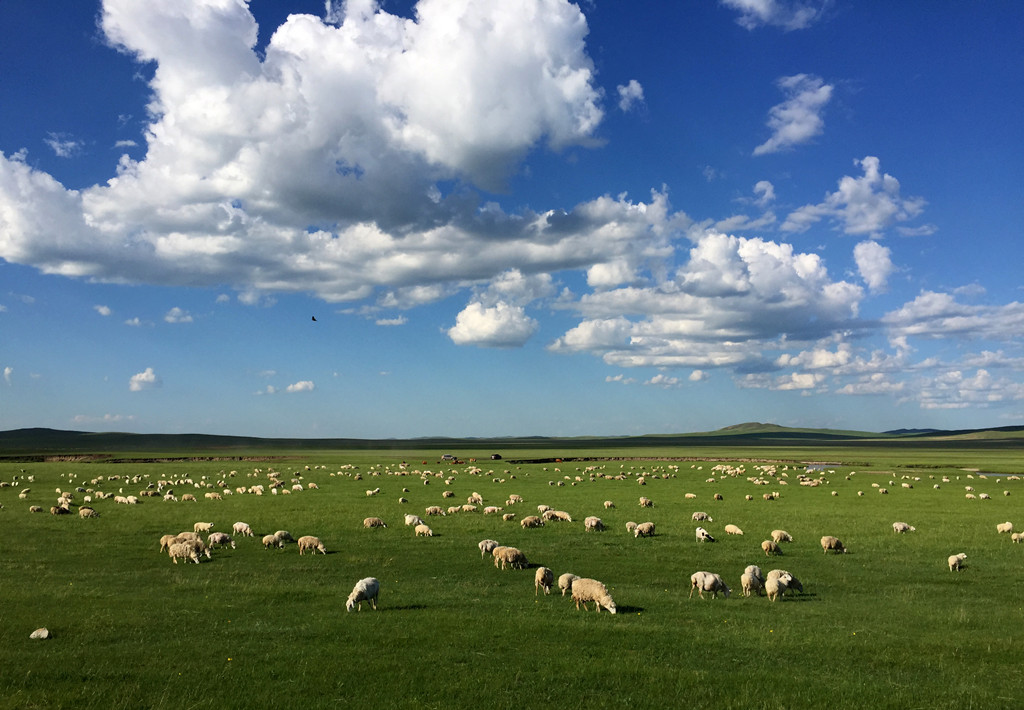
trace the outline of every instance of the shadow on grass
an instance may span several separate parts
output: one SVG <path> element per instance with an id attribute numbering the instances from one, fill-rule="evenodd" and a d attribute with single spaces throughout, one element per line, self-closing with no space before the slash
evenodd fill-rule
<path id="1" fill-rule="evenodd" d="M 617 614 L 638 614 L 646 610 L 642 607 L 632 606 L 617 606 Z"/>

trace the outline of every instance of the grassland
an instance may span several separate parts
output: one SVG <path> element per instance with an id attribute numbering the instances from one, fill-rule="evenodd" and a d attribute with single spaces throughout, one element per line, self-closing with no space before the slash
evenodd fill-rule
<path id="1" fill-rule="evenodd" d="M 357 703 L 389 708 L 519 707 L 552 703 L 562 707 L 790 707 L 1017 708 L 1024 706 L 1018 642 L 1024 608 L 1021 568 L 1024 547 L 995 532 L 996 523 L 1011 520 L 1021 529 L 1022 482 L 1002 474 L 1022 472 L 1021 448 L 963 443 L 917 447 L 855 445 L 801 446 L 522 448 L 492 463 L 490 447 L 456 452 L 477 464 L 439 464 L 439 449 L 260 451 L 250 460 L 201 460 L 217 452 L 160 452 L 160 463 L 137 453 L 92 460 L 0 462 L 0 527 L 0 708 L 173 708 L 348 707 Z M 29 505 L 52 506 L 60 487 L 135 494 L 157 480 L 226 481 L 231 488 L 268 483 L 267 469 L 320 487 L 286 495 L 238 495 L 207 501 L 193 484 L 175 483 L 175 493 L 196 492 L 197 504 L 146 499 L 136 507 L 95 500 L 99 519 L 27 513 Z M 188 529 L 201 519 L 226 532 L 236 520 L 248 521 L 259 534 L 281 529 L 320 536 L 331 554 L 300 557 L 295 547 L 265 551 L 257 539 L 244 539 L 199 565 L 175 565 L 157 550 L 160 535 Z M 534 597 L 533 570 L 499 572 L 475 547 L 485 537 L 522 548 L 532 563 L 603 580 L 618 604 L 618 615 L 577 611 L 566 597 Z M 505 509 L 524 517 L 542 503 L 571 512 L 576 521 L 527 531 L 496 516 L 468 513 L 428 519 L 436 537 L 415 539 L 402 514 L 462 502 L 475 490 L 494 506 L 518 492 L 526 503 Z M 775 603 L 739 595 L 739 577 L 746 564 L 786 568 L 802 580 L 806 592 Z M 343 600 L 357 579 L 371 575 L 381 579 L 380 610 L 346 614 Z M 730 599 L 688 599 L 690 574 L 698 570 L 718 571 L 735 592 Z M 758 545 L 779 526 L 795 537 L 779 558 L 767 560 Z M 708 511 L 715 544 L 697 545 L 691 513 Z M 824 462 L 823 486 L 797 485 L 807 461 Z M 851 554 L 824 556 L 817 542 L 824 533 L 841 537 Z M 656 537 L 636 540 L 624 531 L 627 520 L 656 522 Z M 778 462 L 767 487 L 750 483 L 756 465 Z M 608 532 L 586 534 L 580 521 L 591 513 L 604 519 Z M 964 572 L 949 573 L 945 558 L 956 551 L 969 554 Z M 360 521 L 371 514 L 388 521 L 387 529 L 365 530 Z M 890 525 L 900 519 L 918 527 L 916 533 L 895 536 Z M 49 641 L 29 640 L 30 631 L 44 625 L 55 634 Z M 718 464 L 745 468 L 741 475 L 714 474 Z M 991 500 L 965 500 L 967 484 Z M 742 538 L 722 533 L 726 522 L 742 527 Z M 640 494 L 654 500 L 652 510 L 637 507 Z M 769 503 L 760 496 L 773 489 L 782 497 Z M 560 457 L 561 462 L 514 463 Z"/>

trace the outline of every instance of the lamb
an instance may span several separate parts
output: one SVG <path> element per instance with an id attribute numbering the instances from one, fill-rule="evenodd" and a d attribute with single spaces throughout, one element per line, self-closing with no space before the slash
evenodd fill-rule
<path id="1" fill-rule="evenodd" d="M 86 506 L 80 507 L 78 512 L 81 518 L 90 518 L 99 517 L 99 513 L 94 509 L 90 507 Z"/>
<path id="2" fill-rule="evenodd" d="M 543 588 L 546 594 L 550 594 L 551 588 L 554 580 L 553 571 L 546 567 L 542 566 L 537 568 L 535 575 L 535 598 L 538 594 L 540 589 Z"/>
<path id="3" fill-rule="evenodd" d="M 196 522 L 193 527 L 194 533 L 210 533 L 214 524 L 211 522 Z"/>
<path id="4" fill-rule="evenodd" d="M 307 548 L 314 556 L 317 552 L 326 555 L 326 549 L 320 539 L 314 536 L 307 535 L 299 538 L 298 543 L 299 554 L 302 555 Z"/>
<path id="5" fill-rule="evenodd" d="M 640 497 L 639 502 L 640 507 L 653 507 L 653 501 L 646 497 Z"/>
<path id="6" fill-rule="evenodd" d="M 1012 522 L 1006 521 L 1008 522 L 997 524 L 996 528 L 998 533 L 1010 533 L 1013 531 L 1013 527 Z"/>
<path id="7" fill-rule="evenodd" d="M 208 537 L 207 543 L 208 547 L 212 547 L 217 546 L 221 547 L 230 545 L 233 550 L 237 547 L 231 536 L 226 533 L 220 532 L 212 532 Z"/>
<path id="8" fill-rule="evenodd" d="M 633 521 L 628 521 L 625 525 L 626 529 L 628 533 L 634 534 L 637 527 L 637 523 Z"/>
<path id="9" fill-rule="evenodd" d="M 826 535 L 821 538 L 820 543 L 825 554 L 830 550 L 836 551 L 838 553 L 846 553 L 848 552 L 841 541 L 834 536 Z"/>
<path id="10" fill-rule="evenodd" d="M 595 516 L 589 516 L 584 520 L 585 531 L 605 531 L 605 526 L 601 519 Z"/>
<path id="11" fill-rule="evenodd" d="M 655 535 L 655 524 L 649 521 L 648 522 L 644 522 L 637 525 L 634 530 L 634 538 L 645 537 L 649 537 Z"/>
<path id="12" fill-rule="evenodd" d="M 194 546 L 184 542 L 175 542 L 170 545 L 168 549 L 168 555 L 176 565 L 179 559 L 190 560 L 196 564 L 200 563 L 198 552 Z"/>
<path id="13" fill-rule="evenodd" d="M 543 521 L 540 517 L 536 516 L 528 516 L 523 518 L 520 522 L 523 529 L 540 527 L 544 525 Z"/>
<path id="14" fill-rule="evenodd" d="M 585 611 L 587 602 L 595 601 L 595 609 L 599 614 L 602 606 L 612 614 L 616 614 L 616 606 L 603 583 L 589 578 L 578 578 L 572 581 L 571 595 L 578 611 L 582 602 Z"/>
<path id="15" fill-rule="evenodd" d="M 702 527 L 696 527 L 695 533 L 696 541 L 701 543 L 706 542 L 716 542 L 715 538 L 705 529 Z"/>
<path id="16" fill-rule="evenodd" d="M 508 566 L 520 569 L 526 568 L 528 564 L 526 557 L 518 548 L 507 546 L 498 546 L 493 549 L 492 554 L 494 558 L 495 567 L 499 567 L 503 570 Z"/>
<path id="17" fill-rule="evenodd" d="M 759 567 L 755 565 L 749 565 L 741 576 L 741 585 L 744 596 L 749 597 L 753 593 L 760 594 L 765 582 Z"/>
<path id="18" fill-rule="evenodd" d="M 704 521 L 713 522 L 713 519 L 705 512 L 700 511 L 692 513 L 692 521 Z"/>
<path id="19" fill-rule="evenodd" d="M 966 557 L 966 553 L 958 553 L 958 554 L 949 556 L 947 561 L 950 571 L 961 571 L 964 567 L 963 561 Z"/>
<path id="20" fill-rule="evenodd" d="M 491 554 L 495 548 L 500 545 L 497 541 L 490 539 L 485 539 L 478 542 L 478 547 L 481 553 L 481 558 L 487 554 Z"/>
<path id="21" fill-rule="evenodd" d="M 605 509 L 610 509 L 615 508 L 614 502 L 610 500 L 606 500 L 603 504 Z"/>
<path id="22" fill-rule="evenodd" d="M 412 514 L 406 514 L 404 517 L 404 522 L 406 526 L 413 526 L 423 524 L 424 522 L 418 515 Z"/>
<path id="23" fill-rule="evenodd" d="M 761 543 L 761 547 L 767 556 L 776 555 L 781 555 L 782 553 L 778 543 L 772 540 L 766 540 Z"/>
<path id="24" fill-rule="evenodd" d="M 416 537 L 423 536 L 433 536 L 433 533 L 430 527 L 425 524 L 420 524 L 415 526 L 414 530 L 414 534 Z"/>
<path id="25" fill-rule="evenodd" d="M 787 542 L 793 542 L 792 536 L 784 530 L 773 530 L 771 533 L 771 537 L 774 542 L 778 543 Z"/>
<path id="26" fill-rule="evenodd" d="M 904 522 L 894 522 L 892 526 L 894 533 L 901 533 L 912 532 L 916 531 L 916 528 Z"/>
<path id="27" fill-rule="evenodd" d="M 742 530 L 737 526 L 733 524 L 727 524 L 724 529 L 727 534 L 738 535 L 742 536 L 744 534 Z"/>
<path id="28" fill-rule="evenodd" d="M 1013 543 L 1019 543 L 1024 541 L 1024 533 L 1015 532 L 1011 534 L 1011 539 Z"/>
<path id="29" fill-rule="evenodd" d="M 730 596 L 731 591 L 718 574 L 705 571 L 699 571 L 691 575 L 691 586 L 690 593 L 688 598 L 692 597 L 692 592 L 696 589 L 700 597 L 703 598 L 703 592 L 707 591 L 712 593 L 712 598 L 717 598 L 718 592 L 722 592 L 726 599 Z"/>
<path id="30" fill-rule="evenodd" d="M 572 573 L 564 573 L 558 577 L 558 585 L 562 595 L 565 596 L 566 592 L 571 592 L 572 582 L 580 578 Z"/>
<path id="31" fill-rule="evenodd" d="M 249 524 L 240 521 L 233 524 L 232 531 L 235 535 L 252 537 L 254 534 Z"/>
<path id="32" fill-rule="evenodd" d="M 363 524 L 364 528 L 387 527 L 383 520 L 377 517 L 368 517 L 363 520 Z"/>
<path id="33" fill-rule="evenodd" d="M 368 577 L 358 581 L 351 592 L 346 601 L 346 609 L 348 613 L 355 609 L 361 612 L 361 602 L 368 601 L 373 609 L 376 610 L 380 587 L 379 582 L 376 578 Z"/>

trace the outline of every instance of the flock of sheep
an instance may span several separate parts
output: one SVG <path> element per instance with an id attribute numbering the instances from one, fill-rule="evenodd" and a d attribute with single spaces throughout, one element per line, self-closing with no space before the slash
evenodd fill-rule
<path id="1" fill-rule="evenodd" d="M 97 478 L 68 490 L 57 489 L 58 501 L 49 511 L 56 516 L 71 513 L 77 495 L 83 498 L 77 512 L 81 518 L 99 517 L 92 501 L 113 498 L 115 503 L 138 505 L 143 499 L 156 497 L 168 502 L 180 502 L 171 486 L 188 486 L 207 490 L 204 497 L 212 502 L 233 495 L 287 495 L 320 487 L 312 481 L 304 484 L 300 473 L 293 473 L 290 488 L 281 478 L 283 474 L 272 469 L 256 469 L 246 476 L 266 478 L 267 482 L 232 487 L 227 481 L 238 474 L 233 471 L 214 482 L 206 477 L 146 482 L 147 476 Z M 195 522 L 192 530 L 160 537 L 160 548 L 176 565 L 179 559 L 198 564 L 217 547 L 236 547 L 235 538 L 256 537 L 250 525 L 240 521 L 233 524 L 231 533 L 215 531 L 213 522 Z M 765 595 L 772 603 L 792 591 L 804 592 L 802 583 L 787 570 L 774 569 L 763 575 L 758 565 L 748 565 L 740 576 L 740 587 L 745 597 Z M 616 612 L 616 605 L 604 583 L 565 572 L 556 580 L 563 597 L 568 593 L 578 609 L 592 602 L 596 611 Z M 499 474 L 477 468 L 439 472 L 411 469 L 404 465 L 371 467 L 369 475 L 417 476 L 425 486 L 435 481 L 443 481 L 442 500 L 455 497 L 450 487 L 458 474 L 491 476 L 494 483 L 516 478 L 507 470 Z M 423 509 L 426 517 L 480 512 L 514 522 L 524 497 L 510 494 L 502 505 L 485 505 L 483 495 L 474 491 L 465 504 L 447 506 L 431 505 Z M 601 479 L 633 479 L 643 487 L 649 478 L 674 478 L 679 466 L 670 465 L 637 475 L 623 472 L 614 475 L 603 472 L 604 466 L 589 466 L 579 475 L 548 481 L 551 486 L 575 485 Z M 524 569 L 530 566 L 522 550 L 487 538 L 478 544 L 482 556 L 490 555 L 497 569 Z M 716 476 L 744 476 L 755 485 L 788 486 L 788 472 L 773 466 L 755 466 L 751 477 L 744 467 L 714 466 Z M 264 548 L 282 548 L 296 542 L 300 556 L 306 552 L 328 554 L 321 538 L 307 534 L 296 539 L 285 529 L 261 537 Z M 702 570 L 691 574 L 690 594 L 730 597 L 731 589 L 717 573 Z M 572 514 L 541 504 L 536 513 L 517 519 L 522 530 L 573 522 Z M 380 584 L 374 576 L 358 580 L 346 602 L 347 611 L 360 610 L 363 600 L 376 610 Z M 787 531 L 775 528 L 759 547 L 768 558 L 783 554 L 780 545 L 794 541 Z M 690 518 L 696 523 L 695 542 L 716 543 L 715 537 L 703 526 L 714 521 L 705 511 L 695 511 Z M 534 578 L 535 594 L 549 594 L 555 583 L 554 573 L 546 566 L 536 566 Z M 434 537 L 433 529 L 417 514 L 404 514 L 405 525 L 412 527 L 415 537 Z M 654 537 L 657 531 L 654 521 L 629 522 L 624 527 L 635 538 Z M 848 553 L 841 539 L 825 534 L 819 541 L 823 552 Z M 588 533 L 608 530 L 601 518 L 592 514 L 583 519 L 583 530 Z M 793 471 L 799 485 L 815 487 L 822 484 L 823 474 L 816 477 Z M 356 466 L 345 466 L 330 475 L 362 480 L 362 475 Z M 997 524 L 997 533 L 1010 533 L 1014 543 L 1024 541 L 1024 534 L 1013 532 L 1012 522 Z M 948 557 L 949 571 L 963 570 L 966 553 L 958 553 Z M 384 519 L 373 515 L 362 520 L 363 528 L 387 528 Z M 895 534 L 915 532 L 915 527 L 899 520 L 891 525 Z M 744 531 L 731 522 L 722 529 L 727 536 L 744 536 Z M 146 486 L 137 496 L 124 494 L 123 483 Z M 639 496 L 638 506 L 644 510 L 656 507 L 651 497 Z M 100 486 L 116 483 L 119 494 L 104 493 Z M 777 500 L 781 494 L 778 490 L 763 494 L 764 501 Z M 0 482 L 0 488 L 26 483 L 15 476 L 14 482 Z M 32 490 L 23 486 L 18 497 L 26 501 Z M 380 486 L 365 491 L 368 498 L 381 494 Z M 193 493 L 181 494 L 180 501 L 198 501 Z M 43 512 L 41 505 L 30 505 L 29 512 Z M 617 507 L 608 499 L 602 504 L 606 510 Z M 405 495 L 398 498 L 400 506 L 409 503 Z M 889 491 L 874 483 L 882 495 Z M 910 481 L 901 483 L 904 488 L 914 487 Z M 71 484 L 76 474 L 65 474 Z M 686 493 L 685 499 L 696 498 L 696 494 Z M 974 488 L 967 486 L 969 499 Z M 707 482 L 720 480 L 713 475 Z"/>

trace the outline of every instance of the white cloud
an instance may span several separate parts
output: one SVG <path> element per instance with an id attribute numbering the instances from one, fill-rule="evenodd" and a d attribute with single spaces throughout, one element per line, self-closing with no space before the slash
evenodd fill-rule
<path id="1" fill-rule="evenodd" d="M 605 376 L 605 382 L 610 383 L 633 384 L 636 382 L 636 378 L 628 377 L 620 373 L 616 375 L 612 376 Z"/>
<path id="2" fill-rule="evenodd" d="M 380 318 L 382 319 L 376 319 L 375 324 L 381 326 L 400 326 L 406 324 L 409 320 L 404 316 L 399 316 L 399 317 L 388 319 Z"/>
<path id="3" fill-rule="evenodd" d="M 461 345 L 475 345 L 483 347 L 515 347 L 524 344 L 536 331 L 538 327 L 537 321 L 527 316 L 523 307 L 503 302 L 499 302 L 492 306 L 485 306 L 478 301 L 469 304 L 456 316 L 456 324 L 446 332 L 454 343 Z"/>
<path id="4" fill-rule="evenodd" d="M 688 379 L 693 382 L 697 382 L 704 381 L 710 378 L 709 373 L 699 369 L 695 369 L 689 375 Z"/>
<path id="5" fill-rule="evenodd" d="M 765 207 L 769 204 L 774 201 L 776 197 L 773 184 L 769 181 L 765 180 L 761 180 L 756 183 L 753 189 L 754 193 L 758 196 L 755 202 L 758 206 Z"/>
<path id="6" fill-rule="evenodd" d="M 166 323 L 189 323 L 193 322 L 193 317 L 186 311 L 178 307 L 174 307 L 165 314 L 164 319 Z"/>
<path id="7" fill-rule="evenodd" d="M 315 389 L 314 381 L 306 380 L 305 381 L 301 381 L 288 385 L 284 390 L 288 393 L 310 392 Z"/>
<path id="8" fill-rule="evenodd" d="M 876 372 L 859 378 L 856 382 L 849 383 L 836 390 L 836 394 L 853 395 L 874 395 L 899 394 L 906 389 L 905 383 L 891 380 L 887 373 Z"/>
<path id="9" fill-rule="evenodd" d="M 14 370 L 11 366 L 5 366 L 3 369 L 3 379 L 7 385 L 11 385 L 12 381 L 12 377 Z"/>
<path id="10" fill-rule="evenodd" d="M 162 383 L 160 379 L 151 367 L 147 367 L 144 371 L 136 374 L 131 377 L 129 383 L 129 390 L 135 392 L 160 387 Z"/>
<path id="11" fill-rule="evenodd" d="M 106 317 L 112 315 L 112 310 L 108 306 L 104 305 L 94 305 L 93 307 L 96 312 L 102 316 Z"/>
<path id="12" fill-rule="evenodd" d="M 832 0 L 807 1 L 791 0 L 720 0 L 721 4 L 741 13 L 736 22 L 746 29 L 752 30 L 763 25 L 775 26 L 787 31 L 805 29 L 821 18 Z"/>
<path id="13" fill-rule="evenodd" d="M 887 285 L 888 279 L 895 268 L 891 260 L 891 250 L 874 241 L 868 240 L 857 244 L 854 249 L 854 256 L 858 270 L 871 292 L 876 293 L 884 291 Z"/>
<path id="14" fill-rule="evenodd" d="M 136 141 L 128 139 L 123 139 L 115 142 L 115 147 L 118 148 L 135 147 L 138 145 Z"/>
<path id="15" fill-rule="evenodd" d="M 125 323 L 123 324 L 134 327 L 138 327 L 142 325 L 141 321 L 138 317 L 134 317 L 123 322 Z"/>
<path id="16" fill-rule="evenodd" d="M 799 74 L 779 78 L 776 83 L 786 96 L 786 100 L 770 109 L 767 125 L 772 131 L 772 136 L 765 142 L 755 148 L 753 154 L 757 156 L 778 152 L 806 142 L 823 132 L 824 124 L 821 113 L 832 96 L 833 85 L 825 84 L 820 77 L 804 74 Z"/>
<path id="17" fill-rule="evenodd" d="M 625 85 L 620 85 L 616 88 L 620 99 L 618 105 L 621 111 L 627 112 L 632 109 L 635 105 L 644 103 L 644 93 L 642 85 L 636 80 L 632 79 Z"/>
<path id="18" fill-rule="evenodd" d="M 998 341 L 1018 341 L 1024 330 L 1024 303 L 1014 302 L 1000 306 L 977 306 L 958 303 L 953 295 L 923 290 L 914 300 L 883 316 L 882 321 L 892 338 L 921 337 L 931 339 L 946 338 L 969 339 L 986 339 Z"/>
<path id="19" fill-rule="evenodd" d="M 72 417 L 71 421 L 75 424 L 93 424 L 100 423 L 107 424 L 134 421 L 135 415 L 130 415 L 112 414 L 108 413 L 101 416 L 79 414 Z"/>
<path id="20" fill-rule="evenodd" d="M 869 156 L 853 162 L 864 170 L 864 176 L 857 178 L 846 176 L 840 179 L 838 191 L 827 194 L 823 202 L 804 206 L 790 213 L 780 228 L 784 231 L 803 232 L 822 219 L 829 218 L 838 222 L 845 234 L 856 235 L 879 235 L 886 229 L 897 223 L 911 219 L 921 214 L 926 203 L 919 197 L 901 198 L 899 181 L 891 175 L 881 173 L 879 158 Z"/>
<path id="21" fill-rule="evenodd" d="M 65 158 L 69 158 L 74 157 L 80 153 L 84 144 L 80 141 L 75 139 L 67 134 L 50 132 L 44 141 L 54 152 L 58 157 Z"/>
<path id="22" fill-rule="evenodd" d="M 659 373 L 643 383 L 645 385 L 657 386 L 667 389 L 674 388 L 680 386 L 681 382 L 679 378 Z"/>

